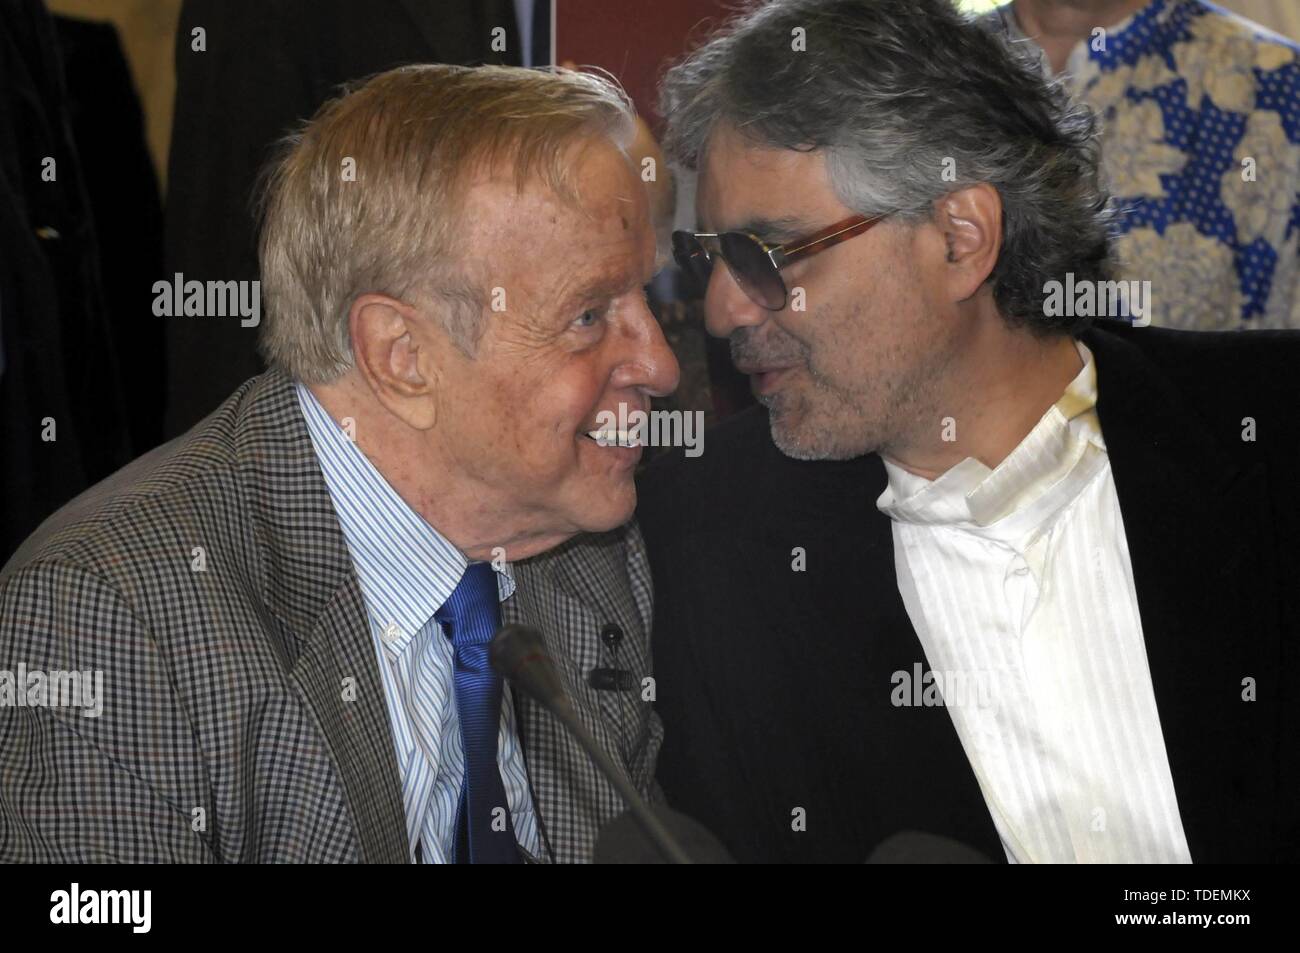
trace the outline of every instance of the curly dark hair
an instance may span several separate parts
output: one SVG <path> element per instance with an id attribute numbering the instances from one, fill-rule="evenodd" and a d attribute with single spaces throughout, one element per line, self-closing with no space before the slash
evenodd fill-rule
<path id="1" fill-rule="evenodd" d="M 841 201 L 863 215 L 892 213 L 911 221 L 925 220 L 941 195 L 982 181 L 998 189 L 1003 209 L 1002 248 L 990 278 L 999 310 L 1008 322 L 1044 333 L 1081 333 L 1090 318 L 1044 315 L 1044 284 L 1073 272 L 1076 281 L 1106 281 L 1113 275 L 1112 241 L 1114 213 L 1100 175 L 1098 127 L 1093 113 L 1044 76 L 1035 50 L 1016 48 L 990 28 L 959 13 L 948 0 L 775 0 L 749 5 L 665 75 L 660 108 L 669 125 L 665 145 L 676 163 L 694 169 L 715 125 L 724 122 L 763 145 L 802 150 L 824 150 L 830 179 Z M 801 36 L 807 49 L 794 49 Z"/>

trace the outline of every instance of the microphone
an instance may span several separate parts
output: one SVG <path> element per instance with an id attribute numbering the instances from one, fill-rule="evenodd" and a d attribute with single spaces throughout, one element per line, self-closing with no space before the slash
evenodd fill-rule
<path id="1" fill-rule="evenodd" d="M 594 862 L 598 864 L 663 864 L 664 860 L 658 848 L 645 834 L 636 818 L 631 813 L 624 813 L 603 827 L 598 836 L 594 853 Z M 655 805 L 651 809 L 683 847 L 693 862 L 709 864 L 735 864 L 736 862 L 716 837 L 701 824 L 690 817 L 663 806 Z"/>
<path id="2" fill-rule="evenodd" d="M 867 864 L 988 864 L 993 862 L 977 850 L 950 838 L 918 831 L 902 831 L 889 836 L 875 848 L 866 860 Z"/>
<path id="3" fill-rule="evenodd" d="M 588 677 L 588 683 L 598 691 L 633 691 L 638 686 L 634 674 L 626 669 L 603 667 L 592 670 Z M 624 636 L 622 628 L 614 622 L 607 622 L 602 628 L 600 634 L 602 641 L 612 654 L 616 654 L 618 648 Z"/>
<path id="4" fill-rule="evenodd" d="M 578 718 L 553 661 L 548 655 L 540 631 L 530 626 L 512 623 L 502 627 L 494 637 L 489 649 L 489 659 L 494 669 L 554 715 L 577 741 L 600 772 L 618 791 L 637 823 L 667 862 L 677 864 L 689 864 L 694 862 L 658 814 L 653 813 L 631 783 L 598 745 Z"/>

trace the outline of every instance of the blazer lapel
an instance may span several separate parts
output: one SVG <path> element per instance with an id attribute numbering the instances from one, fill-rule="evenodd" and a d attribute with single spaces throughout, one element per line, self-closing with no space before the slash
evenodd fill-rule
<path id="1" fill-rule="evenodd" d="M 619 767 L 626 767 L 634 756 L 634 747 L 645 740 L 628 735 L 627 728 L 638 724 L 645 704 L 641 699 L 641 675 L 651 670 L 647 653 L 649 620 L 643 619 L 632 597 L 622 534 L 617 531 L 599 536 L 589 536 L 558 549 L 538 567 L 549 571 L 553 583 L 548 646 L 554 657 L 564 657 L 573 700 L 583 721 Z M 601 668 L 618 668 L 632 673 L 637 687 L 632 690 L 597 690 L 587 679 L 593 670 Z M 601 632 L 612 625 L 622 634 L 613 650 L 601 639 Z M 640 787 L 640 778 L 630 778 Z"/>
<path id="2" fill-rule="evenodd" d="M 298 694 L 322 732 L 343 788 L 364 862 L 409 863 L 405 817 L 398 768 L 381 680 L 360 588 L 290 380 L 273 370 L 253 385 L 264 388 L 239 436 L 241 465 L 252 500 L 252 520 L 265 562 L 263 599 L 288 630 L 279 648 L 291 666 L 290 676 Z"/>
<path id="3" fill-rule="evenodd" d="M 632 777 L 627 768 L 647 739 L 637 738 L 633 729 L 644 721 L 638 675 L 648 671 L 646 625 L 631 597 L 621 535 L 616 532 L 597 537 L 585 536 L 548 553 L 512 565 L 517 583 L 515 596 L 503 604 L 503 622 L 528 624 L 539 630 L 580 720 L 598 744 L 638 787 L 644 788 L 649 780 Z M 621 798 L 596 771 L 585 754 L 555 717 L 527 697 L 516 697 L 521 734 L 534 790 L 535 808 L 540 814 L 554 860 L 565 863 L 588 861 L 598 828 L 625 810 Z M 586 679 L 593 668 L 616 666 L 633 672 L 639 685 L 636 691 L 598 691 Z M 613 654 L 600 641 L 601 628 L 612 623 L 625 633 Z"/>
<path id="4" fill-rule="evenodd" d="M 1278 692 L 1260 692 L 1258 702 L 1243 701 L 1243 678 L 1264 680 L 1280 669 L 1280 643 L 1266 609 L 1277 602 L 1270 573 L 1274 543 L 1265 508 L 1267 475 L 1262 464 L 1240 467 L 1222 449 L 1227 435 L 1209 433 L 1165 375 L 1134 344 L 1141 330 L 1121 335 L 1097 328 L 1083 337 L 1095 356 L 1098 378 L 1098 411 L 1116 485 L 1133 572 L 1149 667 L 1181 818 L 1193 861 L 1202 862 L 1267 851 L 1259 813 L 1236 808 L 1242 802 L 1264 805 L 1274 796 L 1264 764 L 1277 764 L 1277 755 L 1243 740 L 1277 737 L 1267 726 L 1276 720 Z"/>
<path id="5" fill-rule="evenodd" d="M 296 689 L 315 717 L 327 741 L 347 797 L 361 847 L 361 861 L 371 863 L 409 863 L 409 847 L 398 768 L 383 690 L 359 584 L 353 579 L 346 582 L 325 605 L 291 674 Z"/>

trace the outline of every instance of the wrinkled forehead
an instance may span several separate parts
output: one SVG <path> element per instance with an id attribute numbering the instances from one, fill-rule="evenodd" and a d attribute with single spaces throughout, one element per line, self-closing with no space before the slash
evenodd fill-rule
<path id="1" fill-rule="evenodd" d="M 489 284 L 525 288 L 530 294 L 552 298 L 577 282 L 619 289 L 649 280 L 655 257 L 655 244 L 646 191 L 627 156 L 611 143 L 600 143 L 575 151 L 568 178 L 571 189 L 557 191 L 539 177 L 527 180 L 520 189 L 510 172 L 497 170 L 477 178 L 469 189 L 459 218 L 466 225 L 465 255 L 478 270 L 490 269 Z"/>
<path id="2" fill-rule="evenodd" d="M 564 158 L 562 180 L 555 182 L 536 174 L 518 182 L 510 168 L 502 165 L 478 172 L 469 188 L 461 218 L 477 230 L 498 230 L 531 241 L 567 235 L 569 242 L 594 242 L 648 227 L 649 211 L 645 188 L 634 171 L 631 159 L 617 146 L 605 139 L 589 139 L 573 145 Z"/>

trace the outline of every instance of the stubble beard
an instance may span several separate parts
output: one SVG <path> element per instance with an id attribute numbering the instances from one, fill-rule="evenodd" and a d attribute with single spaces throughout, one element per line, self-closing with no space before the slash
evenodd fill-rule
<path id="1" fill-rule="evenodd" d="M 802 378 L 794 387 L 758 399 L 769 410 L 770 428 L 774 443 L 783 454 L 797 460 L 849 460 L 869 453 L 885 451 L 892 445 L 906 441 L 906 437 L 934 415 L 938 377 L 942 372 L 942 361 L 933 358 L 911 365 L 902 352 L 885 355 L 881 368 L 906 368 L 901 373 L 868 375 L 845 386 L 827 377 L 807 353 L 801 366 Z"/>
<path id="2" fill-rule="evenodd" d="M 769 410 L 772 439 L 782 453 L 794 459 L 840 461 L 879 451 L 893 442 L 899 429 L 908 429 L 916 417 L 921 390 L 912 376 L 868 384 L 864 387 L 849 389 L 836 386 L 811 367 L 805 367 L 806 376 L 803 391 L 776 394 L 761 400 Z"/>
<path id="3" fill-rule="evenodd" d="M 857 345 L 875 359 L 855 373 L 840 369 L 833 378 L 819 362 L 812 346 L 780 329 L 769 329 L 760 337 L 747 327 L 732 334 L 730 342 L 733 361 L 742 365 L 797 367 L 799 378 L 775 394 L 757 397 L 768 410 L 772 440 L 783 454 L 794 459 L 840 461 L 909 444 L 927 428 L 938 427 L 941 383 L 950 371 L 954 353 L 936 340 L 936 349 L 870 340 Z M 829 337 L 861 327 L 873 317 L 855 308 L 849 315 L 830 312 L 817 316 Z M 918 326 L 924 317 L 917 313 L 908 322 Z M 830 354 L 836 350 L 833 343 L 822 350 Z"/>

